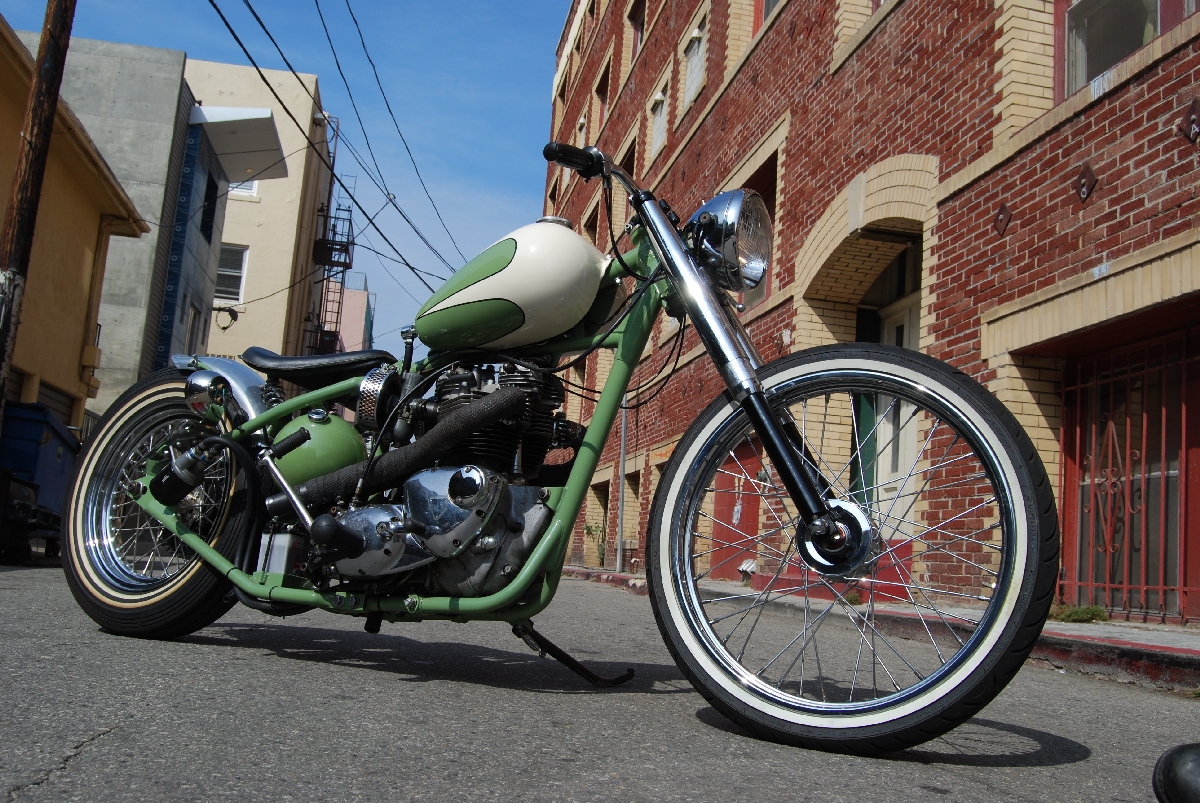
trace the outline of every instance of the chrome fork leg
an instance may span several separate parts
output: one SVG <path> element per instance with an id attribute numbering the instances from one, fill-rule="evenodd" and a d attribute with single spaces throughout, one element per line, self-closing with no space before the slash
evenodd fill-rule
<path id="1" fill-rule="evenodd" d="M 658 255 L 686 307 L 698 334 L 728 388 L 752 422 L 787 491 L 798 508 L 803 522 L 823 532 L 833 525 L 827 520 L 829 510 L 820 491 L 820 485 L 804 462 L 777 415 L 770 409 L 757 376 L 757 370 L 763 363 L 741 325 L 727 305 L 723 304 L 710 280 L 693 261 L 675 229 L 651 193 L 643 191 L 631 197 L 646 226 Z"/>

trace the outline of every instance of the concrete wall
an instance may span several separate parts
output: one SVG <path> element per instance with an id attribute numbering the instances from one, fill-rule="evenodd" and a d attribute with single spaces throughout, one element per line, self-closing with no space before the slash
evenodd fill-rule
<path id="1" fill-rule="evenodd" d="M 184 147 L 176 121 L 184 98 L 183 77 L 185 54 L 181 51 L 134 46 L 73 37 L 60 93 L 83 123 L 144 219 L 151 224 L 151 234 L 139 239 L 118 238 L 110 245 L 100 308 L 102 363 L 95 373 L 101 382 L 97 398 L 89 401 L 88 408 L 99 414 L 143 373 L 142 354 L 153 350 L 161 292 L 155 304 L 153 275 L 165 270 L 171 225 L 161 225 L 175 214 L 174 191 L 168 192 L 168 176 L 172 153 Z M 18 32 L 21 41 L 32 52 L 37 49 L 39 32 Z"/>
<path id="2" fill-rule="evenodd" d="M 94 343 L 105 257 L 111 233 L 138 236 L 144 228 L 134 207 L 67 104 L 60 104 L 45 174 L 13 364 L 24 401 L 36 401 L 43 383 L 74 400 L 69 422 L 76 427 L 82 424 L 85 400 L 94 388 L 92 368 L 97 361 Z M 20 143 L 19 139 L 32 72 L 32 58 L 11 29 L 0 20 L 0 185 L 7 187 L 11 182 Z"/>
<path id="3" fill-rule="evenodd" d="M 241 304 L 233 304 L 240 319 L 224 333 L 214 327 L 208 348 L 210 354 L 239 355 L 249 346 L 261 346 L 283 354 L 302 353 L 304 320 L 314 299 L 314 280 L 321 277 L 313 271 L 312 250 L 319 204 L 324 204 L 329 173 L 306 143 L 304 134 L 298 130 L 252 68 L 190 59 L 185 68 L 185 76 L 197 99 L 211 106 L 272 108 L 288 169 L 288 178 L 258 181 L 256 195 L 230 194 L 224 233 L 225 242 L 248 247 Z M 313 120 L 320 107 L 308 94 L 320 99 L 316 75 L 302 75 L 304 87 L 288 72 L 266 70 L 265 74 L 297 120 L 308 126 L 307 137 L 325 148 L 325 124 Z M 248 177 L 230 177 L 234 182 Z"/>

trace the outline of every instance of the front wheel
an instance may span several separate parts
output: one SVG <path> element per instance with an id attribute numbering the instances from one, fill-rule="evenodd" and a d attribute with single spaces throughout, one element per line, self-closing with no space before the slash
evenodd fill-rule
<path id="1" fill-rule="evenodd" d="M 987 390 L 962 373 L 917 352 L 869 344 L 841 344 L 790 355 L 765 366 L 760 375 L 769 404 L 781 417 L 792 419 L 805 441 L 811 466 L 827 483 L 837 506 L 869 525 L 870 547 L 832 573 L 802 552 L 798 515 L 745 414 L 728 396 L 714 401 L 679 443 L 655 493 L 648 534 L 648 584 L 656 619 L 677 664 L 705 699 L 735 722 L 769 739 L 823 749 L 866 753 L 901 749 L 943 734 L 981 710 L 1010 680 L 1033 648 L 1052 602 L 1058 555 L 1057 513 L 1045 468 L 1018 422 Z"/>

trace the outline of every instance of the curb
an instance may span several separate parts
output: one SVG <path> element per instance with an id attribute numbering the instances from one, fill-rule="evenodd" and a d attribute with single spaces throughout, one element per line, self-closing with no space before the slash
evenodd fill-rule
<path id="1" fill-rule="evenodd" d="M 1200 688 L 1200 651 L 1183 648 L 1167 649 L 1131 641 L 1099 637 L 1073 636 L 1052 632 L 1054 622 L 1047 622 L 1050 632 L 1042 632 L 1027 662 L 1033 665 L 1061 672 L 1071 672 L 1123 683 L 1130 683 L 1170 691 L 1190 691 Z M 649 595 L 645 577 L 576 566 L 564 566 L 562 576 L 606 584 L 643 596 Z M 909 616 L 892 615 L 892 624 L 900 629 L 914 628 Z M 780 607 L 791 608 L 784 603 L 779 603 Z"/>
<path id="2" fill-rule="evenodd" d="M 562 576 L 578 579 L 582 579 L 622 588 L 632 593 L 643 596 L 648 596 L 648 591 L 646 577 L 607 571 L 603 569 L 595 569 L 573 566 L 563 566 Z"/>
<path id="3" fill-rule="evenodd" d="M 1195 651 L 1178 651 L 1159 649 L 1150 646 L 1110 639 L 1068 637 L 1051 633 L 1042 633 L 1028 661 L 1036 664 L 1043 663 L 1059 671 L 1070 671 L 1119 682 L 1136 684 L 1172 691 L 1187 691 L 1200 688 L 1200 654 Z"/>

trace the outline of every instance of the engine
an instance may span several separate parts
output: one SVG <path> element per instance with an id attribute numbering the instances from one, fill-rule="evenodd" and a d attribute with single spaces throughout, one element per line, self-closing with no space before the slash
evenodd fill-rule
<path id="1" fill-rule="evenodd" d="M 500 421 L 478 431 L 447 452 L 442 462 L 449 464 L 462 463 L 478 463 L 494 471 L 526 479 L 536 478 L 548 452 L 555 442 L 556 426 L 560 431 L 567 422 L 564 415 L 555 413 L 565 400 L 564 385 L 556 375 L 540 374 L 528 369 L 509 364 L 498 367 L 480 366 L 457 369 L 439 379 L 436 385 L 435 396 L 438 417 L 442 417 L 466 406 L 501 387 L 513 387 L 527 391 L 528 405 L 523 415 L 518 418 Z"/>
<path id="2" fill-rule="evenodd" d="M 511 364 L 493 365 L 456 365 L 437 379 L 431 398 L 407 402 L 402 410 L 395 409 L 404 395 L 399 375 L 389 367 L 373 370 L 363 381 L 356 410 L 358 428 L 366 430 L 369 441 L 381 438 L 380 428 L 387 423 L 390 449 L 377 459 L 370 475 L 369 504 L 354 504 L 361 463 L 300 484 L 293 490 L 312 508 L 332 511 L 314 520 L 307 540 L 276 536 L 259 564 L 268 571 L 301 572 L 320 585 L 349 583 L 379 588 L 397 583 L 456 596 L 476 596 L 494 593 L 509 583 L 525 563 L 551 519 L 548 491 L 536 483 L 550 449 L 578 447 L 583 431 L 560 411 L 566 396 L 558 376 Z M 267 501 L 268 511 L 283 515 L 291 503 L 281 493 Z M 287 556 L 282 561 L 270 559 L 277 539 Z M 471 425 L 482 414 L 484 425 Z"/>

